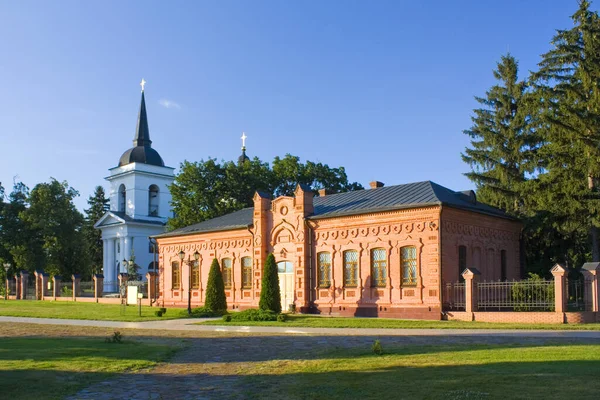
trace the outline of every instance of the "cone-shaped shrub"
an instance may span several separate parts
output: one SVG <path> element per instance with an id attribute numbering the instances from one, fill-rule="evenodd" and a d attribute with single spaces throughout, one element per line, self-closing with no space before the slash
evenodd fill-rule
<path id="1" fill-rule="evenodd" d="M 262 284 L 259 306 L 259 310 L 271 311 L 277 313 L 281 313 L 281 298 L 277 266 L 274 255 L 273 254 L 269 254 L 266 260 L 263 273 Z"/>
<path id="2" fill-rule="evenodd" d="M 206 292 L 205 308 L 213 312 L 220 313 L 227 311 L 227 306 L 223 279 L 218 260 L 215 258 L 212 263 L 209 273 Z"/>

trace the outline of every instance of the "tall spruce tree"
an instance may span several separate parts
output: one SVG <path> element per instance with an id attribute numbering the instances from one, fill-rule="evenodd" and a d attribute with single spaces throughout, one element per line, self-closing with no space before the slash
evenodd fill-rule
<path id="1" fill-rule="evenodd" d="M 270 252 L 265 262 L 263 273 L 259 306 L 259 310 L 272 311 L 276 313 L 281 313 L 281 298 L 277 266 L 274 255 Z"/>
<path id="2" fill-rule="evenodd" d="M 462 156 L 463 160 L 471 166 L 472 171 L 464 174 L 476 184 L 478 196 L 481 201 L 505 210 L 514 215 L 522 214 L 522 186 L 526 179 L 526 173 L 531 172 L 534 167 L 532 160 L 538 141 L 537 137 L 528 127 L 525 103 L 526 99 L 526 83 L 518 78 L 518 63 L 512 55 L 508 54 L 502 57 L 493 74 L 498 83 L 488 90 L 485 97 L 475 97 L 483 107 L 474 110 L 473 126 L 463 132 L 471 137 L 471 148 L 466 148 Z"/>
<path id="3" fill-rule="evenodd" d="M 551 43 L 553 48 L 542 56 L 538 72 L 532 74 L 531 80 L 534 87 L 535 103 L 532 121 L 538 134 L 544 138 L 544 143 L 539 152 L 542 171 L 536 181 L 535 192 L 536 208 L 552 214 L 552 225 L 560 234 L 565 252 L 562 256 L 564 261 L 570 261 L 566 250 L 571 247 L 568 243 L 576 244 L 582 234 L 588 234 L 592 261 L 600 261 L 600 197 L 598 191 L 598 180 L 600 176 L 600 60 L 600 20 L 597 13 L 590 10 L 590 2 L 581 0 L 577 12 L 572 16 L 574 27 L 568 30 L 558 30 Z"/>
<path id="4" fill-rule="evenodd" d="M 209 272 L 206 291 L 205 308 L 216 313 L 224 313 L 227 309 L 227 305 L 224 286 L 224 283 L 220 267 L 218 260 L 215 258 L 212 262 Z"/>
<path id="5" fill-rule="evenodd" d="M 97 186 L 93 195 L 90 196 L 87 201 L 89 208 L 85 210 L 85 219 L 83 231 L 91 264 L 91 274 L 99 273 L 103 264 L 103 245 L 101 235 L 101 231 L 94 228 L 94 224 L 109 210 L 109 201 L 102 186 Z"/>

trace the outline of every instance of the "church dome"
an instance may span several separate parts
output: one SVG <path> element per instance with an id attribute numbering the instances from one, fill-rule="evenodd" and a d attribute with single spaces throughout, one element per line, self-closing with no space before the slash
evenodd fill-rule
<path id="1" fill-rule="evenodd" d="M 148 146 L 138 146 L 131 148 L 124 152 L 119 161 L 119 166 L 123 166 L 127 164 L 134 163 L 141 163 L 159 166 L 163 167 L 165 166 L 164 162 L 162 158 L 156 150 Z"/>

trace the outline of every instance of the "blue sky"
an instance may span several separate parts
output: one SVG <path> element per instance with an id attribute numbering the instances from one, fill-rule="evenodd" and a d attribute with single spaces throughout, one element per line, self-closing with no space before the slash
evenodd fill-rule
<path id="1" fill-rule="evenodd" d="M 147 81 L 146 96 L 151 139 L 168 166 L 178 167 L 182 160 L 233 159 L 240 155 L 240 133 L 248 132 L 248 154 L 266 161 L 287 153 L 334 166 L 345 166 L 350 179 L 366 185 L 373 179 L 390 185 L 430 179 L 457 191 L 474 187 L 462 174 L 469 169 L 459 156 L 469 141 L 462 131 L 469 127 L 475 95 L 482 95 L 494 82 L 491 69 L 508 49 L 520 62 L 522 77 L 535 67 L 540 55 L 548 50 L 555 29 L 572 27 L 570 16 L 577 8 L 577 0 L 435 1 L 107 1 L 0 1 L 0 181 L 9 192 L 15 175 L 31 187 L 52 177 L 67 181 L 82 194 L 75 204 L 82 209 L 96 185 L 106 185 L 104 178 L 132 142 L 139 104 L 141 77 Z"/>

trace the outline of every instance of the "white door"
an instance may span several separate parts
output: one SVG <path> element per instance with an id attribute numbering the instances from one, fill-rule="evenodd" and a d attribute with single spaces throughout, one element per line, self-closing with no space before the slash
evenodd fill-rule
<path id="1" fill-rule="evenodd" d="M 291 262 L 286 261 L 278 262 L 278 271 L 279 283 L 281 298 L 281 306 L 283 312 L 288 311 L 290 304 L 293 304 L 294 300 L 294 281 L 293 266 Z"/>

